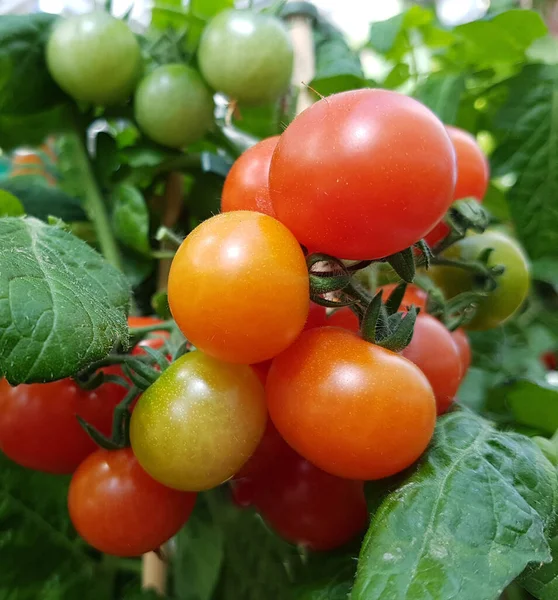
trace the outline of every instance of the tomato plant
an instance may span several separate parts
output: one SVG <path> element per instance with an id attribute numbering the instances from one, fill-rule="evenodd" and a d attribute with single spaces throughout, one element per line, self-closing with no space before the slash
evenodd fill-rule
<path id="1" fill-rule="evenodd" d="M 309 310 L 307 269 L 302 251 L 292 234 L 280 223 L 269 216 L 249 211 L 234 211 L 213 217 L 194 230 L 181 245 L 173 261 L 169 277 L 169 302 L 174 319 L 188 339 L 204 352 L 226 361 L 250 364 L 270 359 L 288 346 L 302 330 Z M 278 295 L 282 300 L 280 304 L 273 301 Z M 189 296 L 184 295 L 184 289 L 190 290 Z"/>
<path id="2" fill-rule="evenodd" d="M 263 435 L 267 418 L 264 399 L 264 390 L 256 374 L 249 366 L 228 364 L 195 350 L 174 362 L 140 398 L 133 412 L 130 427 L 130 437 L 133 450 L 143 468 L 159 482 L 179 490 L 196 491 L 214 487 L 232 477 L 253 454 Z"/>
<path id="3" fill-rule="evenodd" d="M 455 160 L 450 140 L 442 125 L 430 111 L 410 98 L 390 91 L 369 89 L 343 93 L 317 102 L 293 121 L 282 135 L 272 158 L 270 170 L 270 194 L 275 214 L 295 235 L 300 242 L 313 249 L 347 259 L 368 259 L 389 256 L 420 240 L 441 218 L 450 205 L 455 181 Z M 371 161 L 377 168 L 367 169 Z"/>
<path id="4" fill-rule="evenodd" d="M 273 136 L 258 143 L 244 152 L 234 163 L 225 180 L 221 202 L 221 211 L 226 212 L 232 210 L 251 210 L 274 216 L 274 213 L 269 193 L 269 168 L 273 152 L 280 136 Z"/>
<path id="5" fill-rule="evenodd" d="M 106 13 L 99 11 L 84 15 L 75 16 L 60 22 L 55 28 L 46 47 L 46 59 L 50 73 L 63 90 L 76 99 L 85 102 L 103 105 L 120 103 L 128 99 L 141 73 L 141 58 L 139 44 L 129 28 L 121 21 L 112 17 Z"/>
<path id="6" fill-rule="evenodd" d="M 297 452 L 325 471 L 337 476 L 362 480 L 375 479 L 392 475 L 411 465 L 425 449 L 432 435 L 435 421 L 435 403 L 432 390 L 424 375 L 409 361 L 363 340 L 350 331 L 326 327 L 307 331 L 286 351 L 274 360 L 266 384 L 266 395 L 271 418 L 280 433 Z"/>
<path id="7" fill-rule="evenodd" d="M 260 103 L 275 99 L 287 91 L 291 76 L 293 60 L 293 51 L 288 34 L 281 22 L 272 16 L 244 11 L 229 10 L 221 12 L 205 27 L 199 48 L 199 62 L 201 71 L 204 77 L 214 89 L 228 95 L 231 99 L 246 103 Z"/>
<path id="8" fill-rule="evenodd" d="M 83 538 L 99 551 L 118 556 L 137 556 L 158 548 L 178 531 L 188 519 L 194 506 L 196 494 L 176 491 L 162 485 L 150 477 L 141 467 L 130 449 L 114 451 L 97 450 L 84 461 L 72 477 L 68 495 L 69 512 L 74 526 Z"/>

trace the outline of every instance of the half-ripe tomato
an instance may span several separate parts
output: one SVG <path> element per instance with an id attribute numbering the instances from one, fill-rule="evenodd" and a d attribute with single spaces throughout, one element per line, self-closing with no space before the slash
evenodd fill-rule
<path id="1" fill-rule="evenodd" d="M 105 435 L 110 435 L 114 407 L 126 396 L 125 388 L 113 383 L 105 383 L 94 390 L 84 390 L 70 378 L 42 384 L 22 384 L 12 388 L 6 380 L 0 380 L 0 449 L 11 459 L 22 466 L 41 471 L 60 474 L 72 473 L 76 468 L 97 446 L 82 428 L 76 418 L 77 414 Z"/>
<path id="2" fill-rule="evenodd" d="M 221 201 L 221 212 L 227 212 L 233 210 L 251 210 L 274 216 L 273 210 L 269 193 L 269 169 L 272 155 L 280 136 L 275 136 L 262 140 L 247 150 L 235 161 L 225 180 Z"/>
<path id="3" fill-rule="evenodd" d="M 461 379 L 465 376 L 471 364 L 472 357 L 471 354 L 471 348 L 469 339 L 464 329 L 460 328 L 452 333 L 453 340 L 457 346 L 461 358 L 462 368 L 462 372 Z"/>
<path id="4" fill-rule="evenodd" d="M 104 553 L 120 556 L 137 556 L 156 549 L 177 533 L 189 518 L 195 503 L 196 494 L 176 491 L 162 485 L 150 477 L 140 466 L 130 448 L 115 451 L 97 450 L 82 463 L 73 475 L 69 489 L 68 504 L 70 516 L 76 530 L 91 546 Z"/>
<path id="5" fill-rule="evenodd" d="M 255 451 L 264 433 L 267 417 L 264 389 L 251 366 L 226 363 L 195 350 L 179 358 L 141 395 L 132 414 L 130 426 L 130 437 L 133 450 L 143 468 L 158 481 L 170 487 L 186 491 L 199 491 L 217 486 L 236 474 Z"/>
<path id="6" fill-rule="evenodd" d="M 488 267 L 503 266 L 505 271 L 496 278 L 497 287 L 485 297 L 479 300 L 474 318 L 463 326 L 468 330 L 484 330 L 496 327 L 511 317 L 522 305 L 527 295 L 530 283 L 529 266 L 527 258 L 519 244 L 514 239 L 502 232 L 494 230 L 488 230 L 481 234 L 471 234 L 453 245 L 443 252 L 443 258 L 466 261 L 477 260 L 488 248 L 493 249 L 488 259 Z M 430 268 L 429 275 L 449 299 L 463 292 L 473 289 L 475 285 L 475 275 L 468 270 L 451 266 L 436 266 Z"/>
<path id="7" fill-rule="evenodd" d="M 249 211 L 234 211 L 217 215 L 199 225 L 183 242 L 173 260 L 168 281 L 168 298 L 173 317 L 184 334 L 197 348 L 210 355 L 228 362 L 251 364 L 272 358 L 289 346 L 303 329 L 309 310 L 309 280 L 304 254 L 294 236 L 278 221 L 267 215 Z"/>
<path id="8" fill-rule="evenodd" d="M 327 325 L 341 328 L 358 333 L 360 330 L 360 325 L 359 320 L 355 313 L 347 306 L 338 309 L 331 313 L 327 318 Z"/>
<path id="9" fill-rule="evenodd" d="M 455 149 L 457 165 L 457 178 L 453 198 L 454 202 L 471 196 L 481 202 L 485 196 L 489 180 L 489 165 L 486 157 L 473 136 L 464 130 L 446 125 L 446 129 Z M 450 231 L 449 227 L 441 220 L 425 238 L 426 242 L 432 247 L 446 237 Z"/>
<path id="10" fill-rule="evenodd" d="M 418 366 L 425 375 L 431 385 L 435 395 L 438 415 L 446 412 L 454 399 L 461 381 L 463 368 L 462 359 L 458 348 L 451 334 L 442 323 L 432 316 L 425 314 L 419 314 L 416 321 L 412 339 L 409 345 L 402 351 L 402 355 Z"/>
<path id="11" fill-rule="evenodd" d="M 363 89 L 331 95 L 322 99 L 296 117 L 281 136 L 272 158 L 270 169 L 270 195 L 276 215 L 307 248 L 345 259 L 371 259 L 384 257 L 405 249 L 425 236 L 443 216 L 451 204 L 455 179 L 455 158 L 452 145 L 443 125 L 428 108 L 411 98 L 395 92 L 377 89 Z"/>
<path id="12" fill-rule="evenodd" d="M 334 475 L 359 480 L 378 479 L 397 473 L 412 464 L 424 451 L 433 433 L 436 414 L 434 394 L 424 374 L 410 361 L 392 352 L 365 341 L 354 333 L 335 327 L 322 327 L 303 332 L 290 348 L 274 359 L 266 384 L 266 395 L 271 418 L 282 436 L 297 452 L 320 468 Z"/>
<path id="13" fill-rule="evenodd" d="M 356 536 L 365 528 L 368 518 L 368 514 L 362 482 L 339 478 L 324 472 L 293 452 L 288 458 L 263 477 L 233 483 L 233 495 L 240 505 L 252 504 L 274 531 L 290 542 L 303 545 L 312 550 L 332 550 L 348 542 Z"/>

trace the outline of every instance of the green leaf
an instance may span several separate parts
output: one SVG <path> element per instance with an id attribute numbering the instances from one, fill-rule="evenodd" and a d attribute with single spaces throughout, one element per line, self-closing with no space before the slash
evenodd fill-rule
<path id="1" fill-rule="evenodd" d="M 550 385 L 542 381 L 519 380 L 510 384 L 502 386 L 492 391 L 487 404 L 487 409 L 496 412 L 505 412 L 514 422 L 550 435 L 558 429 L 558 387 Z"/>
<path id="2" fill-rule="evenodd" d="M 427 106 L 446 124 L 454 124 L 456 121 L 461 98 L 465 90 L 465 76 L 462 74 L 433 73 L 417 87 L 415 94 L 416 98 Z"/>
<path id="3" fill-rule="evenodd" d="M 558 256 L 556 257 L 547 257 L 536 260 L 531 265 L 531 275 L 533 279 L 546 282 L 558 288 Z"/>
<path id="4" fill-rule="evenodd" d="M 545 531 L 554 518 L 558 496 L 558 484 L 556 471 L 535 444 L 525 436 L 498 432 L 486 421 L 468 412 L 456 412 L 438 419 L 434 440 L 417 470 L 402 487 L 387 497 L 374 517 L 362 548 L 352 600 L 379 598 L 383 600 L 422 600 L 426 598 L 458 598 L 462 600 L 497 600 L 506 586 L 532 562 L 548 562 L 551 557 Z"/>
<path id="5" fill-rule="evenodd" d="M 388 74 L 382 83 L 382 87 L 389 89 L 395 89 L 399 87 L 409 79 L 411 75 L 409 65 L 406 63 L 397 63 Z"/>
<path id="6" fill-rule="evenodd" d="M 46 222 L 49 216 L 57 217 L 68 223 L 86 221 L 87 217 L 79 200 L 66 193 L 61 189 L 49 186 L 44 180 L 40 181 L 30 176 L 20 176 L 0 182 L 0 188 L 16 196 L 22 204 L 26 214 L 42 220 Z"/>
<path id="7" fill-rule="evenodd" d="M 536 598 L 540 600 L 556 600 L 558 597 L 558 535 L 555 531 L 555 534 L 549 541 L 551 551 L 553 559 L 551 563 L 543 565 L 539 568 L 530 567 L 521 578 L 522 585 Z"/>
<path id="8" fill-rule="evenodd" d="M 0 217 L 12 216 L 13 217 L 17 216 L 21 216 L 25 214 L 25 210 L 23 206 L 19 200 L 14 195 L 7 191 L 0 189 Z"/>
<path id="9" fill-rule="evenodd" d="M 3 15 L 0 21 L 0 115 L 28 115 L 50 108 L 63 100 L 64 96 L 49 74 L 45 60 L 45 47 L 52 25 L 58 16 L 42 13 L 32 13 L 24 15 Z M 4 148 L 4 139 L 1 144 Z"/>
<path id="10" fill-rule="evenodd" d="M 55 106 L 55 107 L 38 112 L 22 115 L 13 115 L 0 112 L 0 136 L 1 146 L 4 151 L 25 145 L 34 147 L 40 145 L 49 134 L 60 132 L 66 130 L 68 119 L 68 106 Z"/>
<path id="11" fill-rule="evenodd" d="M 528 48 L 535 40 L 542 37 L 547 33 L 547 29 L 541 16 L 536 12 L 527 10 L 513 9 L 499 14 L 489 19 L 483 20 L 478 20 L 456 27 L 453 32 L 461 42 L 460 54 L 463 59 L 470 64 L 475 65 L 476 69 L 493 68 L 495 64 L 500 63 L 514 64 L 523 62 Z"/>
<path id="12" fill-rule="evenodd" d="M 405 17 L 405 13 L 401 13 L 382 21 L 374 22 L 370 25 L 368 45 L 377 52 L 385 55 L 392 51 L 400 35 L 404 25 Z"/>
<path id="13" fill-rule="evenodd" d="M 327 22 L 318 21 L 314 30 L 316 65 L 316 71 L 310 86 L 320 94 L 325 96 L 335 93 L 365 87 L 367 84 L 358 53 L 352 50 L 348 45 L 342 33 Z"/>
<path id="14" fill-rule="evenodd" d="M 92 362 L 107 355 L 117 341 L 127 345 L 128 331 L 126 319 L 130 297 L 130 290 L 123 276 L 83 241 L 57 227 L 51 227 L 33 218 L 5 218 L 0 220 L 0 341 L 0 371 L 13 385 L 25 382 L 48 381 L 72 375 Z"/>
<path id="15" fill-rule="evenodd" d="M 490 182 L 486 193 L 483 200 L 483 206 L 496 220 L 503 222 L 508 222 L 511 218 L 506 194 L 504 190 L 503 190 L 492 182 Z"/>
<path id="16" fill-rule="evenodd" d="M 199 494 L 194 512 L 185 526 L 176 537 L 176 551 L 173 558 L 175 577 L 174 583 L 176 595 L 181 600 L 211 600 L 218 581 L 224 557 L 224 544 L 223 531 L 212 517 L 205 501 L 204 495 Z"/>
<path id="17" fill-rule="evenodd" d="M 494 124 L 502 133 L 502 139 L 491 160 L 495 176 L 511 173 L 517 174 L 517 180 L 508 193 L 509 208 L 517 234 L 529 255 L 534 259 L 549 255 L 558 256 L 558 206 L 556 199 L 558 192 L 558 171 L 554 164 L 554 157 L 558 155 L 558 66 L 527 65 L 520 74 L 509 82 L 509 98 L 495 118 Z"/>
<path id="18" fill-rule="evenodd" d="M 290 600 L 347 600 L 353 582 L 356 563 L 354 555 L 346 552 L 334 551 L 336 552 L 310 554 L 299 573 L 295 573 L 295 583 L 292 596 L 289 596 Z"/>
<path id="19" fill-rule="evenodd" d="M 128 247 L 142 254 L 149 254 L 150 250 L 149 235 L 149 213 L 143 195 L 133 186 L 122 184 L 115 188 L 112 194 L 112 203 L 113 207 L 112 218 L 112 223 L 115 234 L 118 240 Z"/>

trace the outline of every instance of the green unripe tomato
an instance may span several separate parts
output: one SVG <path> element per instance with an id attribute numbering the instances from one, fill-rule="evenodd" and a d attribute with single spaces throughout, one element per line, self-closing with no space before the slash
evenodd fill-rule
<path id="1" fill-rule="evenodd" d="M 264 388 L 251 366 L 225 363 L 196 350 L 181 357 L 165 370 L 156 382 L 143 393 L 133 411 L 130 426 L 131 447 L 140 464 L 153 478 L 166 486 L 184 491 L 198 491 L 215 487 L 233 476 L 253 454 L 263 435 L 267 418 Z"/>
<path id="2" fill-rule="evenodd" d="M 60 87 L 74 99 L 99 105 L 111 105 L 123 102 L 129 98 L 141 73 L 141 54 L 137 39 L 126 24 L 105 12 L 98 11 L 62 20 L 55 26 L 46 46 L 46 61 L 50 74 Z"/>
<path id="3" fill-rule="evenodd" d="M 198 59 L 202 75 L 213 88 L 242 103 L 255 104 L 275 100 L 288 90 L 293 66 L 293 50 L 288 32 L 280 20 L 272 16 L 248 11 L 228 10 L 220 13 L 208 24 L 203 33 L 198 52 Z"/>
<path id="4" fill-rule="evenodd" d="M 443 254 L 444 258 L 466 261 L 476 260 L 488 247 L 493 249 L 488 261 L 488 266 L 502 265 L 505 269 L 504 273 L 496 278 L 497 288 L 480 301 L 473 321 L 463 326 L 470 330 L 484 330 L 496 327 L 504 322 L 518 310 L 527 296 L 530 281 L 528 260 L 518 243 L 506 234 L 498 231 L 488 231 L 482 234 L 469 235 L 446 250 Z M 442 290 L 448 299 L 474 287 L 474 275 L 469 271 L 459 268 L 444 266 L 437 266 L 429 269 L 429 275 Z"/>
<path id="5" fill-rule="evenodd" d="M 212 94 L 196 70 L 183 64 L 162 65 L 155 69 L 140 82 L 135 95 L 135 118 L 143 132 L 153 140 L 163 145 L 175 148 L 181 148 L 202 138 L 212 124 L 214 106 Z"/>

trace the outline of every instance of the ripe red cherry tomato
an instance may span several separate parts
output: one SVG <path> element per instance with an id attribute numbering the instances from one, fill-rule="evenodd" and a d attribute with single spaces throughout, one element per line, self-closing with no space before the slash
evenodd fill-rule
<path id="1" fill-rule="evenodd" d="M 451 204 L 455 179 L 455 157 L 451 143 L 443 125 L 430 110 L 412 98 L 391 91 L 376 89 L 363 89 L 331 95 L 321 100 L 296 117 L 281 136 L 272 158 L 270 170 L 270 195 L 276 215 L 306 247 L 345 259 L 370 259 L 384 257 L 400 251 L 421 239 L 443 216 Z"/>
<path id="2" fill-rule="evenodd" d="M 199 349 L 212 356 L 228 362 L 251 364 L 272 358 L 291 344 L 303 329 L 309 310 L 309 279 L 304 255 L 296 239 L 282 224 L 267 215 L 249 211 L 234 211 L 217 215 L 199 225 L 184 241 L 175 256 L 170 271 L 168 286 L 169 304 L 174 318 L 185 336 Z"/>
<path id="3" fill-rule="evenodd" d="M 275 136 L 262 140 L 247 150 L 235 161 L 225 180 L 221 201 L 221 212 L 236 210 L 251 210 L 274 216 L 273 210 L 269 193 L 269 169 L 272 155 L 280 136 Z"/>
<path id="4" fill-rule="evenodd" d="M 130 448 L 114 451 L 98 450 L 89 456 L 78 468 L 72 478 L 69 490 L 68 503 L 70 517 L 77 531 L 91 546 L 104 553 L 120 556 L 137 556 L 156 549 L 177 533 L 189 518 L 195 503 L 196 493 L 180 492 L 166 487 L 152 479 L 141 467 L 134 456 Z"/>
<path id="5" fill-rule="evenodd" d="M 77 414 L 105 435 L 110 435 L 114 407 L 125 397 L 125 388 L 113 383 L 106 383 L 91 391 L 84 390 L 70 378 L 43 384 L 22 384 L 12 388 L 6 380 L 0 380 L 0 449 L 15 462 L 25 467 L 50 473 L 65 474 L 72 473 L 83 460 L 98 447 L 82 428 L 76 418 Z"/>
<path id="6" fill-rule="evenodd" d="M 341 328 L 358 333 L 360 330 L 360 325 L 359 320 L 355 313 L 348 307 L 343 307 L 336 310 L 327 317 L 327 325 Z"/>
<path id="7" fill-rule="evenodd" d="M 470 366 L 472 358 L 471 355 L 471 348 L 468 336 L 462 328 L 459 328 L 452 333 L 453 340 L 457 346 L 461 359 L 462 366 L 462 370 L 461 379 L 465 376 Z"/>
<path id="8" fill-rule="evenodd" d="M 481 203 L 487 191 L 489 177 L 489 165 L 486 157 L 473 136 L 464 130 L 446 125 L 446 129 L 455 149 L 457 166 L 457 178 L 453 197 L 453 201 L 469 197 L 475 197 Z M 425 238 L 428 244 L 433 247 L 448 235 L 450 228 L 441 221 Z"/>
<path id="9" fill-rule="evenodd" d="M 315 302 L 310 302 L 310 306 L 308 316 L 306 322 L 304 326 L 304 330 L 312 329 L 312 328 L 324 326 L 326 324 L 327 318 L 326 311 L 325 307 L 319 305 L 314 303 Z"/>
<path id="10" fill-rule="evenodd" d="M 273 471 L 262 477 L 233 483 L 233 493 L 237 502 L 242 505 L 253 504 L 267 523 L 281 536 L 292 543 L 301 544 L 312 550 L 331 550 L 348 542 L 363 530 L 368 520 L 368 515 L 362 482 L 339 478 L 324 472 L 293 452 L 288 459 L 274 467 Z"/>
<path id="11" fill-rule="evenodd" d="M 451 334 L 440 321 L 427 314 L 420 314 L 417 318 L 412 339 L 409 345 L 402 351 L 402 355 L 418 366 L 425 375 L 430 383 L 435 395 L 438 414 L 443 414 L 448 410 L 455 396 L 462 378 L 463 363 L 459 350 Z"/>
<path id="12" fill-rule="evenodd" d="M 333 327 L 322 327 L 303 332 L 290 348 L 274 359 L 266 384 L 266 394 L 270 415 L 280 434 L 297 452 L 320 468 L 334 475 L 359 480 L 377 479 L 397 473 L 412 464 L 426 448 L 434 429 L 436 410 L 433 392 L 425 376 L 414 364 L 399 355 L 367 342 L 352 332 Z"/>

